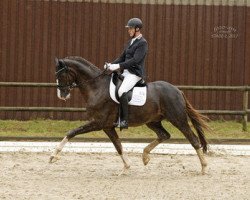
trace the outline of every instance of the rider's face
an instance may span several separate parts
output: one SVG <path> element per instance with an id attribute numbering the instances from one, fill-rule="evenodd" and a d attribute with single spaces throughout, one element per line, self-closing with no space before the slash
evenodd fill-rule
<path id="1" fill-rule="evenodd" d="M 135 35 L 135 28 L 133 27 L 129 27 L 128 29 L 128 33 L 131 38 Z"/>

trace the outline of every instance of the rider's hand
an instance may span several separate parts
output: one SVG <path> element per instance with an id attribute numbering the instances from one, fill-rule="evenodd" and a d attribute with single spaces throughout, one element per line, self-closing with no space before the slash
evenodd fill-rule
<path id="1" fill-rule="evenodd" d="M 108 67 L 112 64 L 110 63 L 105 63 L 104 66 L 105 71 L 107 68 L 110 68 Z"/>
<path id="2" fill-rule="evenodd" d="M 120 65 L 118 64 L 109 64 L 108 69 L 112 71 L 116 71 L 116 70 L 120 69 Z"/>

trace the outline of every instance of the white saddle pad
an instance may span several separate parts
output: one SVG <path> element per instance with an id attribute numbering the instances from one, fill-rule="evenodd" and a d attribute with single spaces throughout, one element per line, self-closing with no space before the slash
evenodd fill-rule
<path id="1" fill-rule="evenodd" d="M 132 98 L 129 102 L 129 105 L 139 106 L 143 106 L 144 105 L 146 101 L 147 92 L 147 88 L 146 86 L 144 87 L 134 87 L 132 94 Z M 110 92 L 110 96 L 112 100 L 119 104 L 119 102 L 116 98 L 115 93 L 115 89 L 116 87 L 112 81 L 112 79 L 111 77 L 109 92 Z"/>

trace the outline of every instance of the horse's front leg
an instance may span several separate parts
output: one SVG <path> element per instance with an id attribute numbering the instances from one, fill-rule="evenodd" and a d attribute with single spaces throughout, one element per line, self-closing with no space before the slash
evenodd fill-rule
<path id="1" fill-rule="evenodd" d="M 119 137 L 115 129 L 113 128 L 111 129 L 105 129 L 104 131 L 110 139 L 114 145 L 124 164 L 124 167 L 122 171 L 119 175 L 121 175 L 125 173 L 130 167 L 129 161 L 127 157 L 125 156 L 127 155 L 124 155 L 121 142 Z"/>
<path id="2" fill-rule="evenodd" d="M 61 142 L 55 149 L 52 153 L 49 160 L 50 163 L 56 162 L 58 159 L 58 155 L 62 150 L 65 145 L 69 140 L 77 135 L 87 133 L 92 131 L 96 131 L 101 130 L 96 124 L 94 121 L 92 121 L 82 126 L 75 129 L 69 131 L 68 133 Z"/>

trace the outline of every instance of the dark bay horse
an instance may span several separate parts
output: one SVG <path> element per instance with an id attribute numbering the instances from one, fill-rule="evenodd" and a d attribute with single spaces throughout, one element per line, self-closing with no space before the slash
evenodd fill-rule
<path id="1" fill-rule="evenodd" d="M 123 153 L 122 145 L 115 129 L 114 123 L 117 119 L 118 113 L 118 105 L 110 98 L 109 91 L 109 85 L 111 76 L 103 72 L 85 59 L 78 57 L 67 57 L 63 59 L 56 59 L 56 76 L 58 88 L 58 97 L 64 100 L 68 99 L 71 91 L 74 87 L 78 87 L 83 97 L 86 101 L 86 112 L 89 122 L 84 125 L 72 130 L 70 130 L 58 146 L 53 152 L 50 157 L 50 162 L 57 161 L 57 154 L 62 150 L 64 146 L 69 140 L 77 135 L 95 131 L 103 130 L 111 140 L 122 159 L 124 166 L 124 170 L 130 167 L 129 161 Z M 150 161 L 149 154 L 157 145 L 170 138 L 170 133 L 162 126 L 161 121 L 165 119 L 170 122 L 181 131 L 191 144 L 196 151 L 200 161 L 203 175 L 207 165 L 203 152 L 207 152 L 207 142 L 202 129 L 208 128 L 205 122 L 206 117 L 198 113 L 191 105 L 179 89 L 169 83 L 162 81 L 157 81 L 148 84 L 147 100 L 144 106 L 129 106 L 129 126 L 131 127 L 145 124 L 156 133 L 157 138 L 146 147 L 143 152 L 142 159 L 145 166 Z M 193 132 L 188 122 L 188 118 L 190 119 L 198 136 Z"/>

